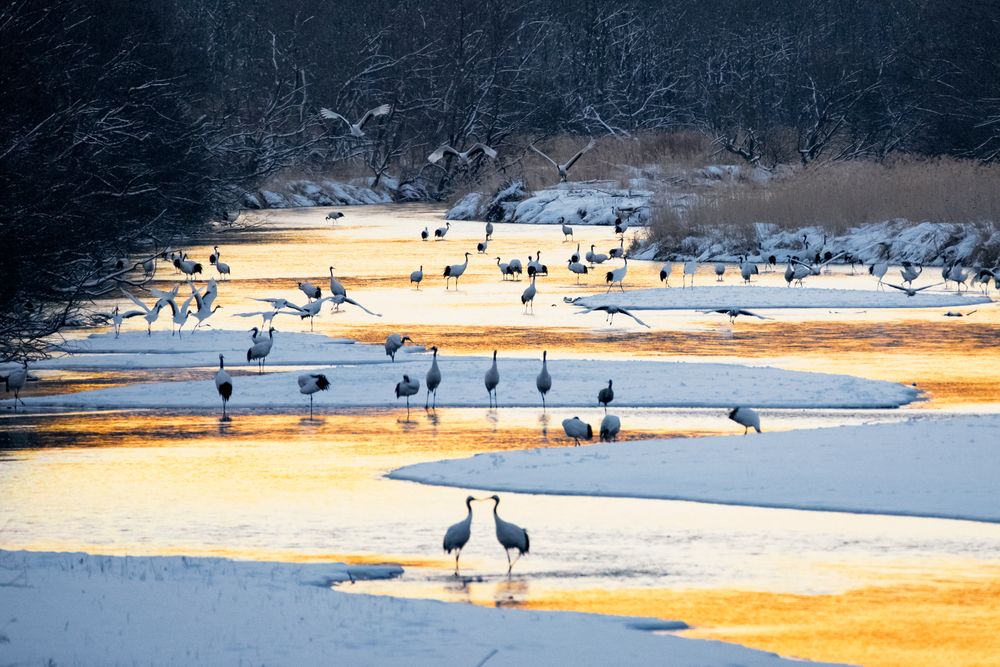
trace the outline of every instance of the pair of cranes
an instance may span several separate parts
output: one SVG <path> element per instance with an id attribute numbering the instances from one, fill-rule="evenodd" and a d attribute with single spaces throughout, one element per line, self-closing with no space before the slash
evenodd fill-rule
<path id="1" fill-rule="evenodd" d="M 147 322 L 147 335 L 151 336 L 152 325 L 158 320 L 161 310 L 165 307 L 169 307 L 172 315 L 172 335 L 182 335 L 183 326 L 191 316 L 198 321 L 191 333 L 195 331 L 223 306 L 214 304 L 219 290 L 213 278 L 202 292 L 191 281 L 190 286 L 192 294 L 179 307 L 176 300 L 180 285 L 169 291 L 150 289 L 150 293 L 157 298 L 152 305 L 148 305 L 136 296 L 122 288 L 121 292 L 139 308 L 122 312 L 117 304 L 112 312 L 103 315 L 112 321 L 115 337 L 120 337 L 121 327 L 126 319 L 141 317 Z M 194 301 L 195 309 L 190 308 Z"/>

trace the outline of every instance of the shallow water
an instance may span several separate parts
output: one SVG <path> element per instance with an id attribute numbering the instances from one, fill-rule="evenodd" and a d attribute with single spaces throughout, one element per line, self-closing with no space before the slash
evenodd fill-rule
<path id="1" fill-rule="evenodd" d="M 506 559 L 493 538 L 489 503 L 476 504 L 473 537 L 462 558 L 463 577 L 452 577 L 453 562 L 439 551 L 443 530 L 463 516 L 466 491 L 388 480 L 383 474 L 401 465 L 491 451 L 565 445 L 560 425 L 566 410 L 504 409 L 442 409 L 430 416 L 417 409 L 411 422 L 397 409 L 305 415 L 259 410 L 222 424 L 212 409 L 202 412 L 106 411 L 4 415 L 0 422 L 0 547 L 138 554 L 216 554 L 245 558 L 401 562 L 407 571 L 398 581 L 356 583 L 354 591 L 500 604 L 696 618 L 706 634 L 731 638 L 736 625 L 754 624 L 745 643 L 808 657 L 841 659 L 864 638 L 842 633 L 841 640 L 813 649 L 735 613 L 760 607 L 761 596 L 804 595 L 816 605 L 875 586 L 894 589 L 945 571 L 995 582 L 1000 564 L 1000 526 L 970 522 L 738 507 L 667 501 L 503 494 L 500 514 L 531 529 L 532 550 L 506 578 Z M 380 343 L 394 330 L 452 353 L 500 350 L 526 355 L 638 357 L 746 362 L 916 383 L 930 399 L 896 411 L 763 411 L 766 430 L 887 421 L 929 411 L 997 411 L 1000 406 L 1000 317 L 993 303 L 969 318 L 943 318 L 944 309 L 878 311 L 779 310 L 764 312 L 775 320 L 729 323 L 723 316 L 693 312 L 642 312 L 652 331 L 622 319 L 607 327 L 601 314 L 579 315 L 561 299 L 601 290 L 601 275 L 589 274 L 581 287 L 558 260 L 573 250 L 556 227 L 497 225 L 488 256 L 473 256 L 458 291 L 444 289 L 439 269 L 476 247 L 482 223 L 454 223 L 445 241 L 420 242 L 419 230 L 442 225 L 439 208 L 409 206 L 353 208 L 335 227 L 322 220 L 327 210 L 271 212 L 269 229 L 220 235 L 188 250 L 198 260 L 218 243 L 235 277 L 219 285 L 222 308 L 209 322 L 215 326 L 249 328 L 259 320 L 234 316 L 263 306 L 248 298 L 266 296 L 305 300 L 294 284 L 309 277 L 326 291 L 325 268 L 332 264 L 353 298 L 384 316 L 376 319 L 354 308 L 316 318 L 315 331 Z M 619 409 L 628 439 L 738 433 L 721 410 L 641 410 Z M 114 384 L 211 377 L 214 370 L 84 371 L 41 371 L 24 396 L 51 391 L 73 391 Z M 518 297 L 528 282 L 502 282 L 493 257 L 522 257 L 540 250 L 551 274 L 539 281 L 534 315 L 524 313 Z M 810 285 L 872 289 L 874 278 L 838 272 L 806 280 Z M 631 261 L 626 288 L 658 285 L 659 264 Z M 575 228 L 584 250 L 594 241 L 604 252 L 615 243 L 609 228 Z M 309 323 L 285 316 L 274 325 L 285 331 L 309 331 Z M 920 614 L 927 597 L 907 601 L 891 615 Z M 406 277 L 422 263 L 427 275 L 420 291 L 409 288 Z M 820 623 L 803 616 L 769 621 L 777 625 Z M 715 284 L 710 265 L 704 265 L 696 283 Z M 161 288 L 178 279 L 167 266 L 158 275 Z M 780 274 L 763 274 L 760 283 L 784 285 Z M 941 584 L 941 596 L 969 594 Z M 918 655 L 932 660 L 930 637 Z M 742 607 L 724 592 L 742 592 Z"/>

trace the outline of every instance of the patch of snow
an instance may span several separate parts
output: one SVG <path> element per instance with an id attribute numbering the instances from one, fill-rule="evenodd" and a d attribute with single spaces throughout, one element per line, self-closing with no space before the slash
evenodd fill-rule
<path id="1" fill-rule="evenodd" d="M 776 667 L 793 664 L 775 655 L 722 642 L 690 639 L 644 631 L 661 627 L 662 621 L 564 612 L 523 611 L 345 593 L 328 587 L 330 583 L 352 578 L 397 575 L 399 567 L 360 567 L 332 564 L 241 562 L 221 559 L 174 557 L 115 557 L 62 553 L 0 552 L 0 567 L 5 585 L 0 588 L 0 608 L 6 609 L 0 647 L 5 664 L 142 664 L 221 665 L 225 664 L 406 666 L 477 665 L 531 667 L 570 663 L 583 666 L 662 663 L 665 655 L 675 667 L 717 666 Z"/>
<path id="2" fill-rule="evenodd" d="M 634 310 L 710 310 L 733 307 L 747 309 L 824 308 L 838 309 L 845 308 L 923 308 L 953 306 L 963 307 L 992 302 L 988 296 L 961 294 L 955 292 L 923 291 L 910 298 L 903 292 L 888 287 L 886 291 L 788 287 L 696 285 L 692 288 L 652 288 L 594 294 L 577 300 L 574 305 L 590 308 L 612 305 Z M 677 265 L 671 277 L 680 280 L 682 267 Z"/>
<path id="3" fill-rule="evenodd" d="M 672 499 L 714 503 L 846 512 L 920 516 L 1000 522 L 1000 416 L 939 419 L 923 418 L 900 423 L 730 436 L 620 443 L 564 448 L 483 454 L 470 458 L 419 464 L 395 470 L 389 477 L 446 486 L 532 493 Z M 761 418 L 766 432 L 767 414 Z"/>
<path id="4" fill-rule="evenodd" d="M 596 406 L 597 391 L 616 378 L 615 405 L 639 407 L 725 407 L 741 402 L 745 385 L 768 386 L 768 392 L 758 405 L 772 407 L 894 408 L 917 399 L 918 391 L 900 384 L 845 376 L 731 364 L 617 360 L 548 359 L 554 384 L 546 399 L 549 407 Z M 277 335 L 268 363 L 306 365 L 337 363 L 332 367 L 317 367 L 309 371 L 326 373 L 333 387 L 314 396 L 317 407 L 400 407 L 406 404 L 394 397 L 394 389 L 404 373 L 423 380 L 431 361 L 422 348 L 406 346 L 397 353 L 396 363 L 389 363 L 382 346 L 331 344 L 318 346 L 304 333 L 301 339 L 287 347 Z M 74 393 L 27 397 L 29 405 L 107 407 L 188 408 L 194 406 L 216 406 L 219 400 L 212 380 L 219 350 L 185 351 L 178 341 L 175 353 L 142 353 L 137 346 L 123 354 L 87 354 L 78 362 L 71 356 L 40 362 L 39 367 L 207 367 L 205 380 L 132 385 Z M 443 379 L 437 401 L 440 406 L 478 407 L 489 404 L 482 378 L 492 362 L 488 357 L 438 356 Z M 297 372 L 271 373 L 235 376 L 231 408 L 266 407 L 298 408 L 306 404 L 306 398 L 298 393 Z M 542 403 L 535 390 L 535 378 L 541 365 L 535 359 L 499 357 L 501 380 L 497 391 L 501 407 L 534 406 Z M 254 367 L 245 361 L 248 336 L 226 368 Z M 113 338 L 99 349 L 111 349 Z M 160 343 L 153 341 L 149 348 L 155 351 Z M 419 405 L 416 396 L 410 404 Z"/>

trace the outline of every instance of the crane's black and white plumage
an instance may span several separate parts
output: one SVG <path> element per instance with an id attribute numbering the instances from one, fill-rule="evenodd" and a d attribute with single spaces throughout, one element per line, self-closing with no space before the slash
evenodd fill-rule
<path id="1" fill-rule="evenodd" d="M 396 332 L 386 337 L 384 346 L 386 356 L 389 356 L 394 364 L 395 355 L 400 348 L 402 348 L 407 341 L 413 342 L 409 336 L 402 336 Z"/>
<path id="2" fill-rule="evenodd" d="M 577 284 L 581 283 L 580 282 L 580 276 L 586 274 L 590 271 L 587 266 L 579 262 L 575 262 L 571 259 L 567 260 L 568 270 L 576 274 L 577 280 Z"/>
<path id="3" fill-rule="evenodd" d="M 180 256 L 174 259 L 174 266 L 182 273 L 192 278 L 195 274 L 202 274 L 202 265 L 199 263 L 192 260 L 187 260 L 187 253 L 182 253 Z"/>
<path id="4" fill-rule="evenodd" d="M 219 368 L 215 375 L 214 380 L 217 391 L 222 400 L 223 408 L 223 421 L 228 421 L 227 410 L 227 405 L 233 393 L 233 385 L 231 377 L 224 367 L 224 357 L 221 353 L 219 356 Z"/>
<path id="5" fill-rule="evenodd" d="M 484 239 L 484 241 L 477 243 L 477 254 L 486 254 L 488 247 L 488 239 Z"/>
<path id="6" fill-rule="evenodd" d="M 601 264 L 609 259 L 608 255 L 601 253 L 594 252 L 595 245 L 592 244 L 589 252 L 586 253 L 585 258 L 592 266 L 596 264 Z"/>
<path id="7" fill-rule="evenodd" d="M 529 305 L 533 314 L 533 301 L 537 293 L 536 284 L 536 276 L 533 275 L 530 284 L 523 292 L 521 296 L 521 301 L 525 308 L 525 312 L 527 314 Z"/>
<path id="8" fill-rule="evenodd" d="M 26 407 L 24 401 L 20 399 L 19 395 L 21 390 L 25 387 L 28 379 L 28 364 L 27 360 L 23 360 L 21 366 L 12 370 L 4 377 L 5 391 L 14 393 L 14 410 L 16 413 L 18 401 L 21 405 Z"/>
<path id="9" fill-rule="evenodd" d="M 612 380 L 609 379 L 607 387 L 600 390 L 598 396 L 598 402 L 604 406 L 605 412 L 607 412 L 607 407 L 609 403 L 613 401 L 614 397 L 613 384 Z"/>
<path id="10" fill-rule="evenodd" d="M 918 288 L 914 288 L 911 286 L 906 287 L 888 283 L 883 284 L 903 292 L 909 297 L 913 297 L 918 293 L 924 290 L 932 288 L 944 284 L 942 283 L 937 283 L 924 286 Z"/>
<path id="11" fill-rule="evenodd" d="M 488 241 L 492 240 L 492 238 L 494 231 L 494 226 L 492 222 L 487 221 L 485 225 L 485 240 Z"/>
<path id="12" fill-rule="evenodd" d="M 570 260 L 572 262 L 580 262 L 581 258 L 580 251 L 580 244 L 578 241 L 576 249 L 571 255 Z"/>
<path id="13" fill-rule="evenodd" d="M 673 269 L 673 262 L 666 262 L 661 268 L 659 275 L 661 282 L 664 282 L 666 287 L 670 287 L 669 284 L 669 278 L 672 273 Z"/>
<path id="14" fill-rule="evenodd" d="M 326 215 L 325 219 L 335 222 L 344 216 L 343 212 L 337 211 L 332 211 Z"/>
<path id="15" fill-rule="evenodd" d="M 497 266 L 502 276 L 502 280 L 506 281 L 508 277 L 513 277 L 513 273 L 510 269 L 509 263 L 502 262 L 501 257 L 496 257 Z"/>
<path id="16" fill-rule="evenodd" d="M 900 271 L 903 281 L 910 287 L 912 287 L 912 282 L 918 278 L 922 274 L 923 267 L 912 263 L 908 261 L 903 261 L 901 267 Z"/>
<path id="17" fill-rule="evenodd" d="M 326 297 L 310 301 L 302 306 L 296 306 L 293 304 L 289 304 L 289 307 L 294 309 L 288 313 L 297 315 L 302 319 L 310 318 L 310 330 L 314 330 L 314 325 L 313 321 L 316 316 L 320 314 L 323 304 L 334 297 Z"/>
<path id="18" fill-rule="evenodd" d="M 541 396 L 543 404 L 543 412 L 545 409 L 545 397 L 552 387 L 552 379 L 547 367 L 547 351 L 543 351 L 543 360 L 541 369 L 536 378 L 536 387 Z"/>
<path id="19" fill-rule="evenodd" d="M 729 419 L 745 427 L 744 436 L 748 433 L 749 428 L 753 427 L 757 433 L 761 433 L 759 413 L 749 408 L 737 407 L 731 410 L 728 415 Z"/>
<path id="20" fill-rule="evenodd" d="M 496 158 L 497 152 L 492 148 L 481 142 L 477 142 L 471 147 L 465 151 L 459 151 L 446 144 L 442 145 L 428 156 L 428 162 L 433 163 L 437 163 L 446 155 L 452 155 L 456 157 L 461 165 L 466 166 L 478 155 L 483 155 L 490 158 Z"/>
<path id="21" fill-rule="evenodd" d="M 487 371 L 484 377 L 484 383 L 487 390 L 490 401 L 490 407 L 496 407 L 498 402 L 496 396 L 496 387 L 498 386 L 500 379 L 497 363 L 497 350 L 494 349 L 492 365 Z"/>
<path id="22" fill-rule="evenodd" d="M 620 418 L 614 415 L 610 415 L 606 414 L 601 422 L 599 430 L 599 439 L 604 442 L 611 442 L 616 440 L 621 428 Z"/>
<path id="23" fill-rule="evenodd" d="M 440 240 L 444 238 L 450 229 L 450 222 L 446 222 L 446 224 L 444 227 L 440 227 L 435 230 L 434 233 L 435 238 Z"/>
<path id="24" fill-rule="evenodd" d="M 717 313 L 727 315 L 730 319 L 730 323 L 734 323 L 736 318 L 741 315 L 763 319 L 771 319 L 748 310 L 732 307 L 734 308 L 724 308 L 700 311 L 706 313 Z"/>
<path id="25" fill-rule="evenodd" d="M 613 324 L 613 319 L 616 314 L 620 314 L 629 317 L 639 324 L 648 328 L 652 327 L 643 321 L 626 309 L 615 305 L 604 305 L 586 309 L 577 314 L 585 314 L 596 311 L 601 311 L 606 312 L 606 323 L 610 325 Z"/>
<path id="26" fill-rule="evenodd" d="M 124 294 L 142 310 L 140 311 L 128 311 L 121 316 L 125 318 L 142 315 L 147 323 L 147 335 L 151 336 L 151 326 L 158 318 L 160 310 L 165 304 L 161 303 L 162 299 L 158 299 L 152 307 L 147 306 L 138 298 L 123 289 L 122 292 Z"/>
<path id="27" fill-rule="evenodd" d="M 455 575 L 459 575 L 459 560 L 461 551 L 470 539 L 471 533 L 472 511 L 471 503 L 477 499 L 471 496 L 467 496 L 465 503 L 467 508 L 467 516 L 461 521 L 450 526 L 446 532 L 443 541 L 443 550 L 449 554 L 455 551 Z"/>
<path id="28" fill-rule="evenodd" d="M 436 410 L 436 392 L 442 380 L 442 375 L 437 361 L 438 349 L 435 345 L 431 349 L 433 355 L 432 364 L 426 375 L 425 379 L 427 396 L 425 402 L 425 409 L 427 411 L 431 393 L 435 394 L 432 408 Z"/>
<path id="29" fill-rule="evenodd" d="M 580 445 L 580 440 L 591 440 L 593 436 L 593 430 L 591 426 L 575 416 L 573 418 L 569 418 L 562 421 L 562 425 L 567 436 L 574 439 L 576 447 Z"/>
<path id="30" fill-rule="evenodd" d="M 741 277 L 743 278 L 744 284 L 749 285 L 751 281 L 751 276 L 759 274 L 759 269 L 755 263 L 744 260 L 740 265 L 741 273 Z"/>
<path id="31" fill-rule="evenodd" d="M 540 252 L 538 250 L 534 259 L 529 254 L 528 269 L 528 277 L 538 275 L 548 275 L 547 265 L 542 264 L 540 261 Z"/>
<path id="32" fill-rule="evenodd" d="M 621 258 L 625 256 L 625 253 L 623 245 L 623 239 L 620 239 L 619 246 L 609 249 L 609 257 L 614 258 Z"/>
<path id="33" fill-rule="evenodd" d="M 321 289 L 308 281 L 298 282 L 298 288 L 309 300 L 321 298 Z"/>
<path id="34" fill-rule="evenodd" d="M 508 264 L 508 269 L 510 273 L 516 280 L 520 280 L 520 277 L 523 272 L 523 266 L 519 258 L 512 258 Z"/>
<path id="35" fill-rule="evenodd" d="M 387 104 L 382 104 L 366 112 L 357 123 L 352 123 L 342 115 L 327 108 L 322 108 L 319 113 L 323 118 L 333 120 L 341 120 L 348 126 L 350 134 L 355 137 L 360 138 L 365 136 L 363 129 L 366 124 L 374 118 L 386 115 L 391 112 L 391 105 Z"/>
<path id="36" fill-rule="evenodd" d="M 313 419 L 313 395 L 319 391 L 324 391 L 328 389 L 331 384 L 326 375 L 317 373 L 306 373 L 298 376 L 297 381 L 300 393 L 308 395 L 310 400 L 310 419 Z"/>
<path id="37" fill-rule="evenodd" d="M 423 269 L 422 265 L 416 270 L 410 273 L 410 284 L 416 284 L 416 289 L 419 290 L 421 281 L 423 280 Z"/>
<path id="38" fill-rule="evenodd" d="M 230 266 L 226 263 L 222 262 L 220 258 L 220 252 L 217 245 L 213 247 L 214 252 L 210 256 L 209 260 L 211 264 L 215 266 L 221 278 L 224 278 L 230 275 L 231 271 Z"/>
<path id="39" fill-rule="evenodd" d="M 497 511 L 500 499 L 495 495 L 490 498 L 494 501 L 494 515 L 497 540 L 504 549 L 509 562 L 508 573 L 509 575 L 515 562 L 523 555 L 529 552 L 529 538 L 526 530 L 512 523 L 502 520 L 498 515 Z M 518 550 L 518 556 L 512 563 L 510 559 L 510 552 L 513 548 Z"/>
<path id="40" fill-rule="evenodd" d="M 623 257 L 624 262 L 623 266 L 606 273 L 606 280 L 608 284 L 608 288 L 607 292 L 610 292 L 614 284 L 618 283 L 622 292 L 624 292 L 623 283 L 628 271 L 628 257 Z"/>
<path id="41" fill-rule="evenodd" d="M 804 287 L 803 279 L 813 274 L 811 267 L 792 258 L 788 258 L 784 274 L 784 278 L 788 287 L 792 286 L 793 282 L 797 282 L 800 287 Z"/>
<path id="42" fill-rule="evenodd" d="M 411 379 L 408 375 L 403 375 L 402 381 L 395 386 L 395 394 L 397 398 L 406 397 L 407 413 L 407 419 L 409 419 L 410 411 L 409 397 L 415 395 L 419 392 L 420 386 L 419 380 L 415 378 Z"/>
<path id="43" fill-rule="evenodd" d="M 172 328 L 172 335 L 176 334 L 181 335 L 182 329 L 190 314 L 190 307 L 191 303 L 194 298 L 194 293 L 183 302 L 179 308 L 174 299 L 167 300 L 172 312 L 172 324 L 177 327 L 175 332 L 173 325 Z"/>
<path id="44" fill-rule="evenodd" d="M 572 239 L 574 234 L 573 228 L 569 225 L 566 224 L 564 218 L 560 217 L 559 222 L 561 226 L 561 230 L 564 235 L 564 242 L 568 239 Z"/>
<path id="45" fill-rule="evenodd" d="M 971 274 L 968 270 L 961 266 L 957 265 L 953 265 L 949 270 L 947 279 L 956 283 L 958 292 L 961 292 L 962 287 L 964 286 Z"/>
<path id="46" fill-rule="evenodd" d="M 422 230 L 420 235 L 422 240 L 424 241 L 428 240 L 429 236 L 429 231 L 428 227 L 424 226 L 426 227 Z"/>
<path id="47" fill-rule="evenodd" d="M 268 329 L 268 336 L 257 341 L 248 349 L 246 357 L 248 363 L 252 361 L 258 361 L 258 366 L 259 374 L 262 374 L 263 368 L 266 358 L 272 350 L 274 341 L 273 334 L 276 330 L 273 327 Z"/>
<path id="48" fill-rule="evenodd" d="M 970 316 L 978 310 L 973 310 L 968 312 L 964 313 L 957 311 L 947 311 L 943 316 L 950 317 L 965 317 Z"/>
<path id="49" fill-rule="evenodd" d="M 446 277 L 446 291 L 449 287 L 449 281 L 454 278 L 456 285 L 456 291 L 458 288 L 458 279 L 463 275 L 467 268 L 469 259 L 471 253 L 467 252 L 465 254 L 465 260 L 463 264 L 457 264 L 446 266 L 443 272 L 443 276 Z"/>
<path id="50" fill-rule="evenodd" d="M 219 305 L 211 305 L 215 295 L 208 290 L 203 294 L 192 285 L 192 296 L 195 300 L 196 306 L 196 310 L 191 314 L 198 321 L 191 333 L 193 333 L 212 315 L 223 306 Z"/>
<path id="51" fill-rule="evenodd" d="M 568 172 L 579 159 L 597 144 L 592 138 L 587 145 L 570 158 L 567 162 L 560 164 L 549 156 L 538 149 L 533 145 L 528 146 L 534 151 L 550 163 L 556 168 L 559 176 L 559 182 L 566 182 L 568 178 Z"/>
<path id="52" fill-rule="evenodd" d="M 884 291 L 884 286 L 883 279 L 887 272 L 889 267 L 887 262 L 877 262 L 869 266 L 869 273 L 877 278 L 878 282 L 877 281 L 876 289 L 882 288 Z M 788 272 L 786 268 L 786 281 Z"/>

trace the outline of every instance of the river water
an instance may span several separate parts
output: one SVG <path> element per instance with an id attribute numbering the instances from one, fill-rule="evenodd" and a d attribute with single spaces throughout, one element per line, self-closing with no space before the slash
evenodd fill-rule
<path id="1" fill-rule="evenodd" d="M 100 553 L 222 555 L 235 558 L 403 563 L 407 572 L 398 580 L 358 583 L 344 590 L 477 603 L 648 615 L 684 620 L 697 627 L 688 634 L 722 638 L 801 657 L 881 664 L 977 664 L 998 647 L 974 628 L 1000 620 L 991 598 L 1000 580 L 1000 524 L 739 507 L 670 501 L 504 494 L 500 514 L 531 529 L 532 550 L 507 578 L 505 557 L 492 536 L 491 504 L 479 504 L 459 578 L 439 546 L 445 527 L 463 517 L 465 494 L 487 495 L 485 491 L 441 488 L 385 479 L 385 473 L 401 465 L 491 451 L 565 445 L 560 423 L 569 411 L 445 409 L 407 421 L 398 409 L 319 413 L 315 421 L 282 411 L 250 410 L 223 424 L 212 410 L 4 413 L 0 427 L 0 547 Z M 589 274 L 580 287 L 564 265 L 575 244 L 564 242 L 558 228 L 498 224 L 487 255 L 474 255 L 457 291 L 443 289 L 442 266 L 460 262 L 482 237 L 482 223 L 454 223 L 444 241 L 420 242 L 419 231 L 442 225 L 440 209 L 421 205 L 353 208 L 335 226 L 323 220 L 326 209 L 269 212 L 258 229 L 206 237 L 187 250 L 206 265 L 211 246 L 219 244 L 233 278 L 219 285 L 222 308 L 209 322 L 224 328 L 247 328 L 258 321 L 234 316 L 257 308 L 251 297 L 301 298 L 295 282 L 308 278 L 325 289 L 330 264 L 355 300 L 384 316 L 376 319 L 354 308 L 315 319 L 316 332 L 379 343 L 394 330 L 453 354 L 501 349 L 510 354 L 596 357 L 739 361 L 916 383 L 928 399 L 897 411 L 765 410 L 766 429 L 777 430 L 899 420 L 914 414 L 999 411 L 1000 407 L 1000 320 L 993 305 L 968 318 L 943 318 L 941 309 L 894 311 L 772 310 L 773 320 L 745 322 L 697 312 L 644 312 L 651 332 L 622 318 L 609 328 L 600 314 L 574 316 L 561 299 L 602 290 L 603 275 Z M 721 410 L 619 409 L 628 439 L 738 433 Z M 25 394 L 70 391 L 135 382 L 212 377 L 213 369 L 134 371 L 43 371 Z M 552 275 L 540 280 L 534 315 L 524 313 L 518 298 L 527 281 L 502 282 L 494 260 L 540 252 Z M 813 286 L 871 288 L 875 280 L 838 267 L 833 274 L 807 279 Z M 626 288 L 659 286 L 657 263 L 631 261 Z M 575 228 L 583 251 L 594 242 L 603 253 L 616 244 L 609 228 Z M 408 285 L 407 275 L 422 264 L 427 275 L 419 292 Z M 156 281 L 162 288 L 181 278 L 164 266 Z M 284 318 L 275 327 L 307 331 L 310 324 Z M 714 285 L 710 266 L 704 266 L 696 282 Z M 763 284 L 784 285 L 780 273 L 760 276 Z M 905 622 L 934 621 L 917 634 Z"/>

